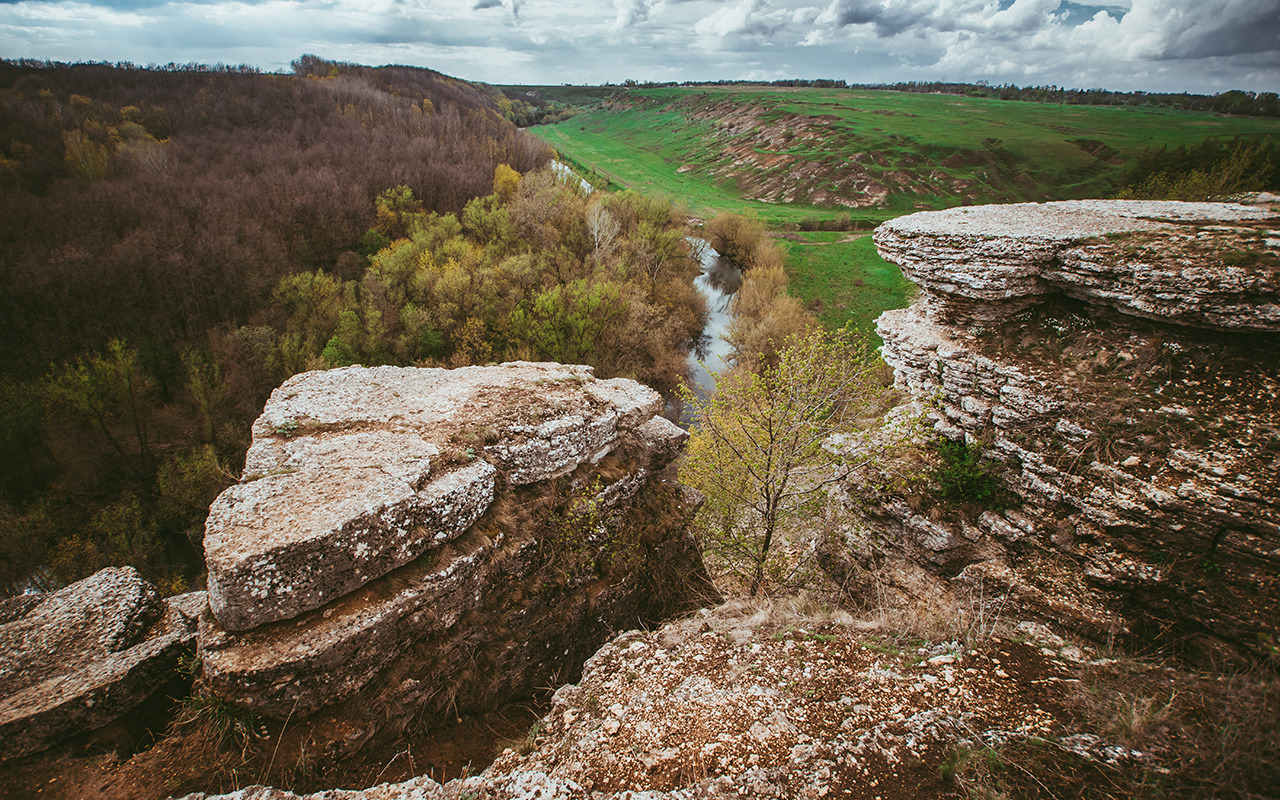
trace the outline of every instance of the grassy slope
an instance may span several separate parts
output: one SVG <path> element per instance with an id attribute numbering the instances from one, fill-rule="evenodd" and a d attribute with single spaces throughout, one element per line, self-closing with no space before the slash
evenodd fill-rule
<path id="1" fill-rule="evenodd" d="M 834 329 L 849 323 L 862 330 L 873 331 L 875 319 L 883 310 L 905 306 L 914 295 L 914 286 L 904 279 L 897 267 L 880 258 L 869 234 L 853 234 L 829 232 L 805 232 L 796 235 L 801 241 L 788 238 L 777 241 L 787 251 L 791 293 L 805 300 L 825 326 Z"/>
<path id="2" fill-rule="evenodd" d="M 583 173 L 592 172 L 614 185 L 673 197 L 685 203 L 692 215 L 707 218 L 723 210 L 756 215 L 777 229 L 807 219 L 854 219 L 871 224 L 922 208 L 943 208 L 967 202 L 1008 202 L 1109 196 L 1115 191 L 1125 161 L 1147 147 L 1196 143 L 1208 136 L 1280 134 L 1280 121 L 1144 108 L 1067 106 L 951 96 L 850 89 L 776 89 L 768 86 L 632 89 L 625 105 L 592 111 L 560 124 L 534 130 Z M 762 142 L 753 143 L 754 150 L 829 166 L 848 162 L 861 152 L 881 161 L 863 159 L 873 177 L 906 169 L 914 183 L 895 186 L 882 206 L 848 209 L 746 199 L 737 184 L 760 173 L 756 166 L 741 167 L 738 178 L 726 170 L 725 145 L 749 140 L 754 131 L 716 129 L 717 117 L 698 110 L 726 102 L 758 106 L 763 122 L 794 115 L 797 129 L 820 118 L 816 136 L 802 137 L 785 150 L 771 150 Z M 905 304 L 910 290 L 895 268 L 879 260 L 869 240 L 840 243 L 843 238 L 804 234 L 810 244 L 788 243 L 793 292 L 810 304 L 820 300 L 823 322 L 834 326 L 849 318 L 864 328 L 881 310 Z M 1100 159 L 1074 140 L 1101 142 L 1106 148 L 1091 147 Z M 961 191 L 956 180 L 972 182 Z"/>

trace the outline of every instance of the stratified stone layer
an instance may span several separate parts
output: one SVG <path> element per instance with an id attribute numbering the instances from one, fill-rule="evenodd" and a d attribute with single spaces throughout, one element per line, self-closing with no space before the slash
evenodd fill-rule
<path id="1" fill-rule="evenodd" d="M 1215 648 L 1265 655 L 1280 631 L 1280 367 L 1280 308 L 1276 304 L 1276 210 L 1270 206 L 1093 201 L 998 207 L 918 215 L 891 222 L 876 235 L 885 255 L 921 284 L 926 296 L 910 308 L 885 312 L 876 323 L 898 386 L 937 405 L 939 435 L 962 440 L 1003 464 L 1012 507 L 986 511 L 971 518 L 943 509 L 933 515 L 900 499 L 886 498 L 871 512 L 908 576 L 913 564 L 923 569 L 903 591 L 912 594 L 940 575 L 969 593 L 999 593 L 1050 620 L 1104 639 L 1129 632 L 1146 638 L 1176 631 L 1185 645 L 1214 658 Z M 1009 317 L 1008 310 L 1049 298 L 1031 314 Z"/>
<path id="2" fill-rule="evenodd" d="M 222 628 L 242 631 L 321 607 L 464 533 L 492 503 L 499 469 L 509 484 L 522 485 L 561 476 L 610 452 L 622 434 L 652 418 L 662 407 L 658 393 L 628 380 L 595 381 L 587 367 L 517 363 L 455 370 L 384 367 L 354 367 L 296 375 L 275 391 L 253 429 L 254 441 L 246 459 L 245 478 L 216 499 L 206 525 L 205 545 L 210 604 Z"/>
<path id="3" fill-rule="evenodd" d="M 1280 215 L 1269 206 L 1161 201 L 1089 201 L 977 206 L 917 213 L 886 222 L 873 235 L 882 256 L 902 268 L 904 274 L 921 288 L 931 313 L 956 322 L 988 322 L 1007 318 L 1057 293 L 1135 316 L 1202 328 L 1280 332 L 1280 257 Z"/>
<path id="4" fill-rule="evenodd" d="M 670 613 L 706 586 L 700 558 L 684 527 L 700 501 L 678 490 L 671 465 L 689 434 L 657 414 L 663 406 L 657 393 L 630 380 L 596 380 L 587 367 L 521 363 L 459 369 L 350 368 L 297 376 L 275 392 L 257 423 L 246 471 L 253 478 L 225 492 L 214 505 L 206 537 L 211 608 L 200 621 L 200 650 L 206 687 L 229 701 L 265 716 L 300 719 L 361 693 L 371 704 L 399 706 L 394 719 L 491 707 L 573 672 L 613 631 Z M 387 721 L 387 714 L 357 725 L 360 712 L 331 711 L 357 730 L 343 748 L 354 748 Z"/>
<path id="5" fill-rule="evenodd" d="M 0 760 L 40 751 L 69 736 L 102 727 L 143 701 L 173 675 L 180 655 L 194 644 L 196 615 L 204 604 L 204 592 L 164 600 L 133 568 L 108 568 L 61 590 L 29 599 L 19 613 L 0 626 Z"/>

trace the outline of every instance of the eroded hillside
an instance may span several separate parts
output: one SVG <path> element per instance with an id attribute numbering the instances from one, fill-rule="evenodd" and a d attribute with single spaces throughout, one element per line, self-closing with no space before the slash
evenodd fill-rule
<path id="1" fill-rule="evenodd" d="M 609 180 L 638 189 L 664 192 L 686 198 L 696 214 L 713 209 L 753 210 L 778 223 L 851 211 L 856 219 L 880 220 L 908 211 L 941 208 L 958 204 L 1105 197 L 1117 189 L 1124 166 L 1146 148 L 1196 143 L 1208 136 L 1263 136 L 1280 131 L 1276 121 L 1146 108 L 1071 106 L 1043 103 L 1006 103 L 992 99 L 852 89 L 794 89 L 706 86 L 682 88 L 634 89 L 616 94 L 601 108 L 561 124 L 538 129 L 538 134 L 575 162 Z"/>

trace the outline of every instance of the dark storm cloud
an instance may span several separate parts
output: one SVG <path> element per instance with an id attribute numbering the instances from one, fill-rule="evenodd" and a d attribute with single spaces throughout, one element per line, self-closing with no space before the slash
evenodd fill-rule
<path id="1" fill-rule="evenodd" d="M 1234 7 L 1230 15 L 1210 14 L 1196 14 L 1183 29 L 1179 30 L 1160 57 L 1164 59 L 1180 59 L 1238 55 L 1247 53 L 1280 52 L 1280 0 L 1265 0 L 1230 3 Z"/>

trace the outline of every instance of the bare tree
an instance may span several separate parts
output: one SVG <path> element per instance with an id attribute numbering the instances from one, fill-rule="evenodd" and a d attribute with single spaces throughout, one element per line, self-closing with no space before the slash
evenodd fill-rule
<path id="1" fill-rule="evenodd" d="M 593 256 L 596 264 L 600 264 L 603 258 L 607 257 L 612 250 L 621 229 L 619 224 L 605 206 L 601 199 L 597 197 L 592 200 L 586 209 L 586 221 L 593 245 Z"/>

